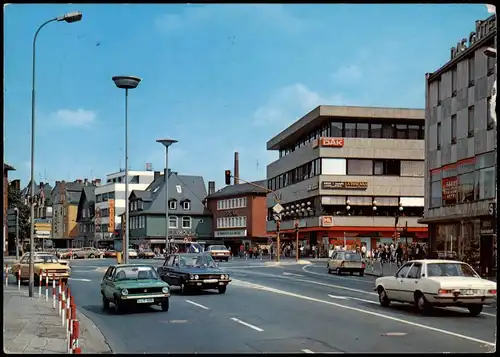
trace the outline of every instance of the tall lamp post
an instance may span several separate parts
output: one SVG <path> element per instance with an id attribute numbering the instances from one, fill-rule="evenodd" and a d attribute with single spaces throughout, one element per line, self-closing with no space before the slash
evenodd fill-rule
<path id="1" fill-rule="evenodd" d="M 129 194 L 128 183 L 129 179 L 128 174 L 128 89 L 134 89 L 137 87 L 141 80 L 140 78 L 131 76 L 113 76 L 112 79 L 117 87 L 121 89 L 125 89 L 125 223 L 125 232 L 123 246 L 124 244 L 123 253 L 123 260 L 126 265 L 129 260 L 128 254 L 129 238 Z"/>
<path id="2" fill-rule="evenodd" d="M 159 139 L 155 141 L 161 144 L 165 147 L 165 172 L 164 176 L 165 190 L 165 243 L 166 247 L 165 248 L 168 255 L 169 253 L 169 242 L 168 238 L 169 234 L 169 201 L 168 176 L 169 172 L 168 167 L 168 150 L 171 145 L 178 142 L 177 140 L 167 139 Z"/>
<path id="3" fill-rule="evenodd" d="M 34 274 L 34 207 L 35 177 L 34 171 L 35 151 L 35 91 L 36 65 L 36 40 L 41 29 L 48 24 L 52 22 L 59 22 L 64 21 L 68 23 L 79 22 L 82 18 L 82 12 L 71 12 L 62 16 L 50 19 L 39 26 L 34 35 L 32 47 L 32 102 L 31 107 L 32 111 L 31 136 L 31 175 L 30 210 L 30 244 L 29 277 L 29 296 L 33 298 Z"/>

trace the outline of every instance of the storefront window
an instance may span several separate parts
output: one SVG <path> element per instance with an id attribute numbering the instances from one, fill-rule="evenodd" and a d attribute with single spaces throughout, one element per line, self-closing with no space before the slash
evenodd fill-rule
<path id="1" fill-rule="evenodd" d="M 441 182 L 442 184 L 442 205 L 449 205 L 456 204 L 457 202 L 457 176 L 453 177 L 443 178 Z"/>
<path id="2" fill-rule="evenodd" d="M 441 194 L 442 192 L 441 181 L 437 181 L 435 182 L 431 182 L 431 207 L 440 207 L 441 205 L 442 196 Z"/>
<path id="3" fill-rule="evenodd" d="M 495 167 L 488 167 L 490 168 L 483 169 L 479 171 L 478 184 L 478 197 L 481 201 L 481 199 L 486 199 L 495 198 L 496 178 Z"/>
<path id="4" fill-rule="evenodd" d="M 458 176 L 458 197 L 459 203 L 471 202 L 474 201 L 474 191 L 475 175 L 472 171 L 471 173 L 463 174 Z"/>
<path id="5" fill-rule="evenodd" d="M 462 237 L 458 234 L 459 230 L 458 224 L 453 225 L 436 225 L 436 233 L 434 239 L 432 239 L 431 248 L 431 252 L 434 256 L 434 258 L 438 258 L 442 259 L 445 258 L 460 259 L 458 252 L 460 251 L 460 247 L 463 245 L 463 241 Z"/>

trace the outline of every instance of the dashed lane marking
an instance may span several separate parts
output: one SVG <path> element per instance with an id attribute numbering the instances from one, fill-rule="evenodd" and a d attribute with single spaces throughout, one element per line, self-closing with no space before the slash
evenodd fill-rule
<path id="1" fill-rule="evenodd" d="M 309 349 L 302 349 L 303 352 L 307 354 L 313 354 L 316 352 L 314 352 Z"/>
<path id="2" fill-rule="evenodd" d="M 258 290 L 261 290 L 278 294 L 292 297 L 305 300 L 321 303 L 365 314 L 379 317 L 383 319 L 389 320 L 424 329 L 436 332 L 481 344 L 487 346 L 496 346 L 495 343 L 479 339 L 469 336 L 438 328 L 421 324 L 385 314 L 362 309 L 333 302 L 310 297 L 289 292 L 265 286 L 260 285 Z M 255 286 L 259 284 L 251 284 Z"/>
<path id="3" fill-rule="evenodd" d="M 258 327 L 243 321 L 236 318 L 232 318 L 230 319 L 240 324 L 250 328 L 259 332 L 265 331 L 264 330 Z"/>
<path id="4" fill-rule="evenodd" d="M 305 275 L 291 273 L 287 272 L 283 272 L 283 275 L 290 276 L 295 276 L 302 277 Z"/>
<path id="5" fill-rule="evenodd" d="M 209 310 L 209 308 L 203 305 L 190 300 L 184 300 L 188 303 L 201 308 L 207 310 Z"/>
<path id="6" fill-rule="evenodd" d="M 408 333 L 398 332 L 387 332 L 389 333 L 384 333 L 380 336 L 406 336 L 407 334 Z"/>
<path id="7" fill-rule="evenodd" d="M 347 297 L 341 296 L 336 296 L 328 294 L 329 297 L 331 298 L 343 300 L 347 299 Z"/>
<path id="8" fill-rule="evenodd" d="M 81 278 L 73 278 L 71 277 L 67 279 L 70 279 L 68 280 L 77 281 L 90 282 L 93 280 Z"/>
<path id="9" fill-rule="evenodd" d="M 311 271 L 305 268 L 311 267 L 308 265 L 305 266 L 301 269 L 307 273 L 324 277 L 329 277 L 333 279 L 336 278 L 325 273 L 319 273 Z M 363 283 L 368 284 L 374 284 L 374 282 L 356 278 L 355 277 L 345 276 L 347 277 L 342 277 L 342 279 L 347 279 L 350 281 L 354 281 Z M 340 279 L 341 279 L 341 277 L 337 277 Z"/>

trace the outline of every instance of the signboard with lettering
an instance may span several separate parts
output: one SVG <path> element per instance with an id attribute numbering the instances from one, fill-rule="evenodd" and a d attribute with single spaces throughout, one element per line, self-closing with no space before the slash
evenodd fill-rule
<path id="1" fill-rule="evenodd" d="M 468 38 L 463 38 L 456 46 L 451 48 L 451 60 L 457 57 L 482 39 L 495 31 L 496 31 L 496 15 L 494 15 L 485 20 L 476 20 L 476 27 L 475 31 L 471 32 Z"/>
<path id="2" fill-rule="evenodd" d="M 325 137 L 321 137 L 320 140 L 320 146 L 325 147 L 343 147 L 344 145 L 344 139 L 342 138 L 335 138 Z"/>
<path id="3" fill-rule="evenodd" d="M 322 188 L 325 189 L 367 189 L 368 187 L 368 182 L 358 181 L 343 181 L 345 182 L 337 181 L 323 181 L 322 184 Z"/>
<path id="4" fill-rule="evenodd" d="M 115 228 L 115 200 L 113 199 L 108 199 L 109 211 L 108 231 L 109 232 L 114 232 Z"/>
<path id="5" fill-rule="evenodd" d="M 217 238 L 221 238 L 238 237 L 245 237 L 247 234 L 247 230 L 220 230 L 214 232 L 214 236 Z"/>
<path id="6" fill-rule="evenodd" d="M 322 216 L 321 219 L 321 223 L 322 227 L 332 227 L 334 225 L 333 220 L 333 216 Z"/>
<path id="7" fill-rule="evenodd" d="M 96 233 L 100 233 L 101 231 L 101 212 L 100 208 L 96 208 L 95 215 L 94 226 L 95 224 L 95 231 Z"/>
<path id="8" fill-rule="evenodd" d="M 453 177 L 443 178 L 441 182 L 442 182 L 442 201 L 443 205 L 457 204 L 457 190 L 458 184 L 457 177 L 455 176 Z"/>

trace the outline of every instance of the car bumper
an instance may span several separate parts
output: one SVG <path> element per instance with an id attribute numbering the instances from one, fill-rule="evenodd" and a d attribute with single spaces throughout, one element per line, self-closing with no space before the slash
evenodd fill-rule
<path id="1" fill-rule="evenodd" d="M 161 299 L 168 298 L 170 297 L 170 293 L 166 294 L 154 294 L 134 295 L 122 295 L 121 298 L 122 300 L 133 301 L 139 299 Z"/>
<path id="2" fill-rule="evenodd" d="M 492 296 L 462 296 L 458 297 L 438 296 L 434 295 L 434 296 L 427 297 L 427 300 L 431 302 L 431 304 L 441 306 L 459 306 L 464 305 L 477 304 L 486 305 L 494 303 L 496 301 L 496 297 Z"/>
<path id="3" fill-rule="evenodd" d="M 363 271 L 366 269 L 362 267 L 339 267 L 339 270 L 342 272 L 358 272 Z"/>
<path id="4" fill-rule="evenodd" d="M 231 279 L 227 280 L 219 280 L 212 282 L 207 282 L 198 280 L 194 280 L 186 281 L 185 284 L 186 285 L 190 287 L 195 287 L 203 289 L 214 289 L 220 286 L 227 286 L 231 280 Z"/>

